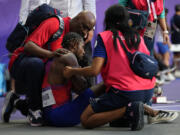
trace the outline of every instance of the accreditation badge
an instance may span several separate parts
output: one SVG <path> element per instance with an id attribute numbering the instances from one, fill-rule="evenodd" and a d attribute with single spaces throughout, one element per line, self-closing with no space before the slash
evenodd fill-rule
<path id="1" fill-rule="evenodd" d="M 45 107 L 56 104 L 52 91 L 52 90 L 53 89 L 49 88 L 45 90 L 43 90 L 42 95 L 42 101 L 43 107 Z"/>
<path id="2" fill-rule="evenodd" d="M 146 36 L 152 39 L 153 39 L 156 31 L 157 24 L 156 20 L 155 22 L 148 21 L 146 28 L 146 30 L 144 34 L 144 36 Z"/>

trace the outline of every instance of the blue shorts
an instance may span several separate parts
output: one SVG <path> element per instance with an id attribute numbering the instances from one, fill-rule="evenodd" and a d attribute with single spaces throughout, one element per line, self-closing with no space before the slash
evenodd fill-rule
<path id="1" fill-rule="evenodd" d="M 121 108 L 128 105 L 129 102 L 138 101 L 140 101 L 144 103 L 149 103 L 151 98 L 152 98 L 153 93 L 154 89 L 146 90 L 128 91 L 123 91 L 116 89 L 112 87 L 111 87 L 109 91 L 101 96 L 97 98 L 90 98 L 90 103 L 92 107 L 94 112 L 98 113 L 99 112 L 103 112 L 112 110 L 116 109 Z"/>
<path id="2" fill-rule="evenodd" d="M 89 99 L 94 97 L 94 94 L 91 89 L 88 88 L 74 100 L 72 101 L 70 101 L 58 107 L 54 108 L 48 107 L 43 110 L 44 118 L 47 124 L 54 126 L 61 127 L 69 127 L 74 126 L 80 123 L 80 117 L 82 113 L 89 104 Z"/>
<path id="3" fill-rule="evenodd" d="M 168 45 L 166 45 L 161 42 L 157 42 L 158 52 L 161 54 L 165 54 L 165 53 L 170 51 Z"/>

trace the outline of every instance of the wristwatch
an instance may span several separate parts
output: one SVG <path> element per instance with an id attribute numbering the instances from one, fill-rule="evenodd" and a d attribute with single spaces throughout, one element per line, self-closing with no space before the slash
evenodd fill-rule
<path id="1" fill-rule="evenodd" d="M 162 34 L 168 34 L 170 33 L 166 30 L 162 32 L 164 33 Z"/>

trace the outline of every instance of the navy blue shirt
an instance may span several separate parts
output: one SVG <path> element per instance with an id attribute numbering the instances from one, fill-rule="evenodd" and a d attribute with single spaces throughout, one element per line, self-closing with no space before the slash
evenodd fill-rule
<path id="1" fill-rule="evenodd" d="M 107 61 L 107 55 L 106 50 L 102 39 L 99 35 L 97 38 L 97 45 L 94 50 L 93 57 L 93 58 L 96 57 L 102 57 L 106 59 Z"/>

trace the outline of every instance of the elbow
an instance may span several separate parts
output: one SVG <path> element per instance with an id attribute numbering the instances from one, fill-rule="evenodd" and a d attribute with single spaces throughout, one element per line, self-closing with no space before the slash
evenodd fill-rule
<path id="1" fill-rule="evenodd" d="M 24 46 L 24 50 L 25 52 L 29 52 L 29 47 L 30 45 L 28 41 Z"/>
<path id="2" fill-rule="evenodd" d="M 36 50 L 37 45 L 31 41 L 28 41 L 24 46 L 24 51 L 29 53 L 33 53 L 35 49 L 36 51 L 37 49 Z"/>

